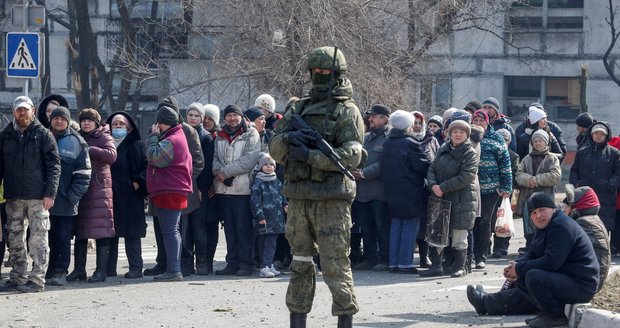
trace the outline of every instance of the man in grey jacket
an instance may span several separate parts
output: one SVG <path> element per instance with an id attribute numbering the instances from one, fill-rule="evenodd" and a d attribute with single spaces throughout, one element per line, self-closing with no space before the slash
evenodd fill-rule
<path id="1" fill-rule="evenodd" d="M 391 112 L 389 108 L 383 105 L 373 105 L 368 116 L 370 130 L 365 134 L 363 146 L 368 155 L 362 169 L 357 169 L 352 172 L 357 182 L 356 198 L 352 206 L 352 215 L 361 223 L 364 249 L 364 261 L 355 266 L 354 270 L 363 270 L 386 271 L 388 267 L 390 226 L 388 220 L 388 206 L 385 200 L 383 183 L 381 180 L 380 159 L 384 141 L 387 139 L 390 129 L 388 121 Z"/>

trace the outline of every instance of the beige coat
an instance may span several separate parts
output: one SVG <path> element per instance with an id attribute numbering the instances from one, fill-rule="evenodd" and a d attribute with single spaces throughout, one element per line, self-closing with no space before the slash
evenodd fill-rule
<path id="1" fill-rule="evenodd" d="M 558 184 L 561 178 L 561 171 L 560 162 L 557 156 L 552 153 L 548 153 L 538 168 L 537 172 L 533 172 L 531 155 L 527 155 L 519 164 L 516 176 L 516 181 L 519 190 L 519 194 L 517 202 L 516 213 L 519 216 L 523 216 L 523 207 L 531 195 L 536 192 L 543 192 L 553 198 L 555 197 L 554 190 L 555 185 Z M 527 187 L 529 181 L 531 177 L 535 177 L 538 187 L 532 188 Z"/>

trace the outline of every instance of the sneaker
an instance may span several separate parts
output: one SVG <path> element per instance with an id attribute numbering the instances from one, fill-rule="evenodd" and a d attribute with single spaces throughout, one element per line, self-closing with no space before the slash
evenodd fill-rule
<path id="1" fill-rule="evenodd" d="M 383 271 L 388 271 L 388 266 L 387 264 L 379 263 L 372 267 L 372 271 L 378 271 L 376 272 Z"/>
<path id="2" fill-rule="evenodd" d="M 260 269 L 259 276 L 262 278 L 271 278 L 275 277 L 275 274 L 272 272 L 270 267 L 266 266 L 264 268 Z"/>
<path id="3" fill-rule="evenodd" d="M 281 274 L 281 272 L 277 270 L 274 264 L 272 264 L 270 268 L 271 272 L 276 276 L 282 275 Z"/>
<path id="4" fill-rule="evenodd" d="M 238 270 L 236 269 L 234 269 L 228 266 L 224 267 L 226 268 L 220 270 L 216 270 L 215 273 L 217 275 L 236 275 Z"/>
<path id="5" fill-rule="evenodd" d="M 252 271 L 247 269 L 239 269 L 236 273 L 236 275 L 241 276 L 248 276 L 252 275 Z M 269 272 L 271 272 L 270 270 Z"/>
<path id="6" fill-rule="evenodd" d="M 182 276 L 181 272 L 164 272 L 164 273 L 157 275 L 154 277 L 154 281 L 160 282 L 181 281 L 183 280 L 183 276 Z"/>
<path id="7" fill-rule="evenodd" d="M 475 269 L 484 269 L 485 267 L 486 266 L 484 261 L 480 261 L 476 263 Z"/>
<path id="8" fill-rule="evenodd" d="M 35 283 L 29 280 L 26 284 L 18 286 L 17 287 L 16 289 L 20 292 L 25 293 L 30 293 L 43 292 L 44 290 L 44 286 L 40 286 Z"/>
<path id="9" fill-rule="evenodd" d="M 63 286 L 67 284 L 66 274 L 64 273 L 56 273 L 50 280 L 45 283 L 54 286 Z"/>
<path id="10" fill-rule="evenodd" d="M 8 280 L 3 283 L 3 284 L 0 285 L 0 292 L 15 291 L 19 285 L 10 280 Z"/>

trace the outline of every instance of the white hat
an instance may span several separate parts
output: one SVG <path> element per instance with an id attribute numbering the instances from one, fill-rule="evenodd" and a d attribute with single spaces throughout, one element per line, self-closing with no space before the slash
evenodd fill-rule
<path id="1" fill-rule="evenodd" d="M 259 107 L 268 111 L 271 113 L 275 113 L 276 105 L 275 100 L 271 95 L 267 94 L 263 94 L 259 96 L 258 96 L 255 101 L 254 106 Z"/>
<path id="2" fill-rule="evenodd" d="M 204 110 L 204 116 L 206 116 L 212 119 L 216 124 L 216 125 L 219 124 L 220 116 L 220 110 L 218 106 L 213 104 L 206 104 L 203 106 Z"/>
<path id="3" fill-rule="evenodd" d="M 534 124 L 541 120 L 542 119 L 547 117 L 547 115 L 544 110 L 534 106 L 530 106 L 529 108 L 528 119 L 530 123 L 530 124 Z"/>
<path id="4" fill-rule="evenodd" d="M 189 104 L 187 111 L 188 112 L 192 110 L 197 112 L 200 116 L 202 121 L 203 118 L 204 120 L 205 113 L 204 108 L 202 104 L 197 102 L 196 102 Z"/>
<path id="5" fill-rule="evenodd" d="M 392 127 L 396 129 L 404 130 L 412 126 L 415 121 L 414 115 L 410 112 L 402 110 L 397 110 L 392 113 L 389 119 L 389 122 Z"/>
<path id="6" fill-rule="evenodd" d="M 29 97 L 25 96 L 18 96 L 14 101 L 13 106 L 13 110 L 15 110 L 21 107 L 27 108 L 29 109 L 33 109 L 34 107 L 32 100 Z"/>

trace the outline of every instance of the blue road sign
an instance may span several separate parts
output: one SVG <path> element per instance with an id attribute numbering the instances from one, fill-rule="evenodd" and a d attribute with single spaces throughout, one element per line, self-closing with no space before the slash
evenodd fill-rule
<path id="1" fill-rule="evenodd" d="M 38 33 L 24 33 L 8 32 L 6 39 L 6 61 L 7 65 L 6 70 L 8 77 L 21 78 L 35 78 L 39 77 L 40 69 L 40 37 Z"/>

